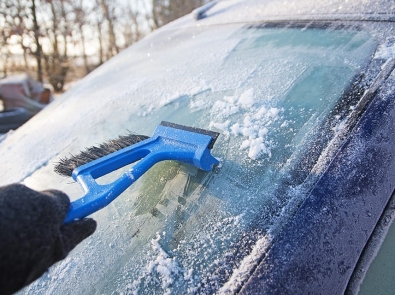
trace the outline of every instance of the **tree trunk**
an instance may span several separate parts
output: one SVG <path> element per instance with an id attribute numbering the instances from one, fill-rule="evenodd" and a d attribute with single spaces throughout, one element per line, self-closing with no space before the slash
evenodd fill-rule
<path id="1" fill-rule="evenodd" d="M 58 35 L 58 20 L 53 1 L 50 1 L 50 5 L 52 14 L 52 28 L 54 36 L 53 41 L 53 61 L 52 59 L 53 64 L 53 68 L 57 67 L 56 66 L 56 62 L 58 61 L 59 57 L 59 49 L 57 37 Z"/>
<path id="2" fill-rule="evenodd" d="M 27 49 L 24 45 L 24 36 L 25 35 L 21 34 L 20 44 L 23 51 L 23 55 L 24 63 L 26 71 L 30 70 L 29 69 L 29 66 L 27 58 Z"/>
<path id="3" fill-rule="evenodd" d="M 37 80 L 42 83 L 43 81 L 42 69 L 41 58 L 42 55 L 40 42 L 39 41 L 39 28 L 37 20 L 35 0 L 32 0 L 32 4 L 31 8 L 33 19 L 34 33 L 34 37 L 36 45 L 37 49 L 36 47 L 35 55 L 37 63 Z"/>
<path id="4" fill-rule="evenodd" d="M 102 35 L 102 31 L 101 22 L 99 18 L 97 18 L 97 22 L 96 22 L 98 33 L 99 51 L 99 65 L 103 64 L 104 60 L 103 45 Z"/>
<path id="5" fill-rule="evenodd" d="M 82 52 L 84 64 L 86 70 L 86 74 L 88 74 L 90 73 L 90 69 L 88 63 L 88 61 L 86 53 L 85 43 L 85 39 L 82 26 L 80 23 L 79 27 L 81 40 L 82 48 Z"/>
<path id="6" fill-rule="evenodd" d="M 67 60 L 67 41 L 67 37 L 69 33 L 69 29 L 67 16 L 66 11 L 64 4 L 64 1 L 60 1 L 61 9 L 61 15 L 65 23 L 63 32 L 62 33 L 64 45 L 63 52 L 63 60 Z"/>
<path id="7" fill-rule="evenodd" d="M 116 41 L 112 19 L 109 12 L 109 8 L 105 0 L 100 0 L 100 4 L 105 18 L 106 18 L 108 25 L 109 35 L 109 39 L 110 43 L 111 55 L 113 55 L 113 53 L 112 51 L 115 49 L 116 54 L 119 53 L 119 49 L 117 45 L 116 46 Z"/>
<path id="8" fill-rule="evenodd" d="M 7 77 L 8 71 L 8 66 L 9 52 L 8 48 L 6 48 L 5 59 L 4 57 L 3 64 L 3 76 L 6 77 Z"/>

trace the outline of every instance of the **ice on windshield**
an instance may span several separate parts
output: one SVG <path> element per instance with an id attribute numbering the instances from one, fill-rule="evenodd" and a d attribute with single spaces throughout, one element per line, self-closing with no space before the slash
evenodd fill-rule
<path id="1" fill-rule="evenodd" d="M 40 280 L 26 289 L 25 293 L 68 294 L 187 294 L 225 293 L 237 291 L 289 217 L 312 187 L 304 182 L 313 167 L 312 154 L 319 155 L 334 134 L 322 127 L 330 120 L 334 125 L 341 124 L 341 118 L 333 113 L 354 79 L 367 64 L 375 49 L 375 41 L 364 31 L 347 29 L 253 26 L 246 28 L 231 26 L 186 29 L 159 33 L 128 49 L 87 77 L 51 107 L 64 126 L 51 125 L 46 136 L 60 132 L 62 143 L 53 142 L 48 162 L 26 167 L 26 173 L 9 171 L 35 189 L 56 188 L 64 190 L 74 199 L 82 195 L 79 185 L 53 175 L 52 164 L 56 159 L 131 130 L 149 136 L 161 120 L 219 131 L 221 135 L 212 152 L 222 164 L 209 174 L 170 160 L 156 165 L 108 207 L 92 215 L 98 222 L 98 231 L 73 252 L 68 259 L 55 266 Z M 44 121 L 43 114 L 36 122 Z"/>

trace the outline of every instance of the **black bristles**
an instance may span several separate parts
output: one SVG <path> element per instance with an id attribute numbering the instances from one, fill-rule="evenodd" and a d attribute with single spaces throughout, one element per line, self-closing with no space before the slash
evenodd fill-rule
<path id="1" fill-rule="evenodd" d="M 74 169 L 80 166 L 88 163 L 92 161 L 100 158 L 144 140 L 149 138 L 148 136 L 132 134 L 128 134 L 101 144 L 97 146 L 90 147 L 83 151 L 77 155 L 72 155 L 68 158 L 61 158 L 54 168 L 55 172 L 63 176 L 71 176 Z"/>

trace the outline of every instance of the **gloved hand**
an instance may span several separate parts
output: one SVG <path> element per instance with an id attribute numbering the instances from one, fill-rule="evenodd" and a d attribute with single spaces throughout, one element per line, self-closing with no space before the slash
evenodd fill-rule
<path id="1" fill-rule="evenodd" d="M 0 187 L 0 294 L 12 294 L 40 277 L 53 264 L 65 258 L 75 246 L 94 232 L 96 228 L 96 222 L 92 219 L 85 219 L 64 225 L 63 222 L 68 211 L 70 204 L 68 196 L 61 191 L 51 190 L 39 192 L 32 190 L 21 184 L 14 184 Z"/>

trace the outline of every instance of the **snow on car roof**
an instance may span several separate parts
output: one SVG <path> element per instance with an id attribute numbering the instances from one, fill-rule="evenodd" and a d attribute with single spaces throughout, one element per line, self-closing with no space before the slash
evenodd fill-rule
<path id="1" fill-rule="evenodd" d="M 191 14 L 174 22 L 174 23 L 166 28 L 177 26 L 196 25 L 196 19 L 200 19 L 199 24 L 205 25 L 210 24 L 214 24 L 242 22 L 253 22 L 257 21 L 268 20 L 323 19 L 359 19 L 382 20 L 395 20 L 395 2 L 390 0 L 379 0 L 375 1 L 367 0 L 339 0 L 329 1 L 325 0 L 309 1 L 304 0 L 296 1 L 272 0 L 228 0 L 216 1 L 214 0 L 201 9 L 197 9 Z"/>

